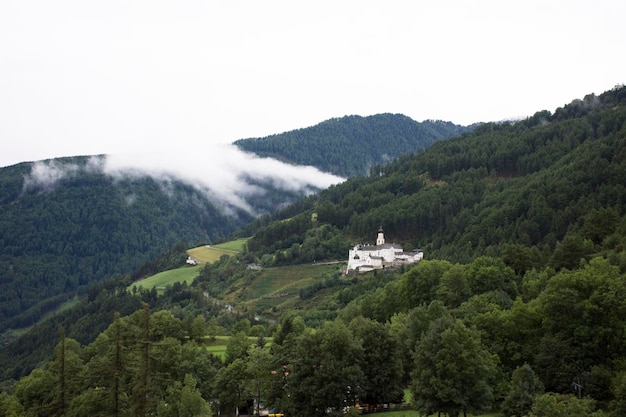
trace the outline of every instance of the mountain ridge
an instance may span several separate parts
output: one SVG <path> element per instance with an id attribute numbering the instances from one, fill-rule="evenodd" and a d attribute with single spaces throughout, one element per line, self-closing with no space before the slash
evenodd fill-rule
<path id="1" fill-rule="evenodd" d="M 194 170 L 187 178 L 176 178 L 176 166 L 165 166 L 162 159 L 129 161 L 104 155 L 54 158 L 42 161 L 24 162 L 0 169 L 0 245 L 2 252 L 0 259 L 1 290 L 0 331 L 30 326 L 44 314 L 77 294 L 84 294 L 90 285 L 108 276 L 133 270 L 170 246 L 181 241 L 190 245 L 218 241 L 252 220 L 256 214 L 270 213 L 312 192 L 320 191 L 314 186 L 303 186 L 316 173 L 297 167 L 285 175 L 286 165 L 278 165 L 261 158 L 249 159 L 224 148 L 226 159 L 232 158 L 232 168 L 241 160 L 246 168 L 257 164 L 249 171 L 231 172 L 233 190 L 214 193 L 205 185 L 192 184 L 199 172 Z M 415 123 L 407 117 L 396 115 L 391 119 L 350 117 L 368 131 L 368 140 L 380 142 L 391 120 L 401 119 L 408 125 Z M 187 165 L 197 162 L 184 154 L 173 162 Z M 326 133 L 345 130 L 343 124 L 325 129 Z M 441 122 L 444 131 L 454 125 Z M 333 125 L 341 118 L 321 123 Z M 172 153 L 168 158 L 173 158 L 181 153 Z M 154 174 L 160 169 L 164 174 Z"/>
<path id="2" fill-rule="evenodd" d="M 498 372 L 490 375 L 502 383 L 523 363 L 531 364 L 550 392 L 570 393 L 572 380 L 580 377 L 590 396 L 605 405 L 615 397 L 609 387 L 623 372 L 623 298 L 626 267 L 626 135 L 626 89 L 622 88 L 573 102 L 553 112 L 541 111 L 521 122 L 484 124 L 458 137 L 438 141 L 423 152 L 407 154 L 390 163 L 373 168 L 368 176 L 356 176 L 299 200 L 277 212 L 261 216 L 230 236 L 252 236 L 242 255 L 224 259 L 204 268 L 192 284 L 173 285 L 160 296 L 154 290 L 128 294 L 129 275 L 97 284 L 81 308 L 58 314 L 56 324 L 65 326 L 85 344 L 97 336 L 86 331 L 87 323 L 109 319 L 113 311 L 132 312 L 142 300 L 161 319 L 167 316 L 188 324 L 197 316 L 232 334 L 252 326 L 274 336 L 275 349 L 286 348 L 298 339 L 305 355 L 316 331 L 372 320 L 398 338 L 405 368 L 393 374 L 406 387 L 416 366 L 413 360 L 417 342 L 442 333 L 439 318 L 449 316 L 477 332 L 475 337 L 498 361 Z M 406 249 L 424 248 L 426 258 L 416 266 L 363 275 L 342 275 L 340 267 L 353 243 L 371 241 L 381 225 L 388 240 L 399 243 Z M 33 357 L 12 360 L 39 347 L 39 359 L 51 351 L 50 340 L 55 338 L 55 326 L 47 323 L 1 352 L 8 359 L 4 374 L 17 377 L 35 364 Z M 295 271 L 279 271 L 279 266 L 302 264 L 315 268 L 325 259 L 341 261 L 314 278 L 307 274 L 291 293 L 293 304 L 282 303 L 279 297 Z M 275 283 L 256 266 L 281 275 L 275 298 L 258 300 Z M 233 308 L 233 313 L 217 309 L 213 300 L 227 301 Z M 180 257 L 177 252 L 152 265 L 162 265 Z M 289 356 L 289 363 L 302 362 L 301 355 Z M 71 317 L 80 317 L 80 325 L 72 325 Z M 99 316 L 83 313 L 90 309 L 98 311 Z M 280 322 L 277 326 L 269 323 L 268 316 Z M 317 359 L 301 369 L 311 370 Z M 386 354 L 392 344 L 384 344 Z"/>
<path id="3" fill-rule="evenodd" d="M 322 192 L 317 196 L 299 204 L 306 210 L 301 219 L 292 211 L 285 215 L 277 214 L 276 219 L 295 218 L 292 229 L 282 223 L 268 224 L 266 229 L 247 226 L 244 233 L 257 236 L 249 242 L 250 248 L 263 249 L 261 253 L 280 258 L 280 263 L 293 258 L 296 253 L 289 250 L 294 242 L 302 245 L 311 226 L 306 218 L 315 212 L 318 224 L 327 224 L 336 230 L 331 236 L 346 235 L 357 242 L 369 239 L 381 224 L 388 235 L 411 248 L 425 248 L 429 255 L 458 261 L 482 254 L 499 254 L 507 240 L 523 242 L 528 245 L 547 245 L 552 251 L 565 234 L 564 223 L 581 228 L 583 217 L 593 208 L 615 208 L 621 216 L 623 209 L 620 199 L 620 172 L 624 169 L 620 138 L 622 134 L 626 89 L 620 86 L 599 96 L 589 95 L 557 109 L 553 113 L 543 110 L 522 121 L 514 123 L 486 123 L 458 137 L 436 142 L 423 153 L 405 155 L 365 177 L 351 178 Z M 534 219 L 538 210 L 549 215 L 549 219 Z M 592 184 L 601 184 L 606 190 L 599 194 Z M 554 179 L 547 172 L 558 169 L 560 173 Z M 594 167 L 602 176 L 585 168 Z M 545 189 L 546 196 L 535 195 Z M 569 204 L 577 206 L 565 211 Z M 616 156 L 608 157 L 612 149 Z"/>
<path id="4" fill-rule="evenodd" d="M 461 126 L 450 122 L 435 120 L 429 120 L 418 122 L 402 114 L 383 113 L 369 116 L 352 115 L 329 119 L 312 126 L 259 138 L 240 139 L 234 142 L 236 146 L 264 157 L 271 157 L 291 163 L 303 165 L 313 165 L 324 171 L 345 177 L 368 175 L 371 166 L 388 163 L 401 155 L 423 150 L 438 140 L 455 136 L 472 130 L 477 125 Z"/>

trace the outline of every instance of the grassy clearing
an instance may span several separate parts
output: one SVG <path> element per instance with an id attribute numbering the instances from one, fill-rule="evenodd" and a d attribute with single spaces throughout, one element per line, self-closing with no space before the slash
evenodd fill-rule
<path id="1" fill-rule="evenodd" d="M 227 346 L 231 336 L 216 336 L 213 338 L 206 338 L 205 345 L 207 350 L 213 354 L 218 357 L 223 361 L 225 358 Z M 257 342 L 257 337 L 248 337 L 251 345 Z M 271 343 L 272 339 L 273 338 L 269 337 L 265 339 L 267 343 Z"/>
<path id="2" fill-rule="evenodd" d="M 308 304 L 316 302 L 312 299 L 304 300 L 299 299 L 300 289 L 305 288 L 322 279 L 339 268 L 337 265 L 309 264 L 264 269 L 239 291 L 230 294 L 228 301 L 239 305 L 243 305 L 252 310 L 275 318 L 283 311 L 295 308 L 305 309 L 312 306 Z"/>
<path id="3" fill-rule="evenodd" d="M 248 239 L 249 238 L 242 238 L 236 240 L 222 243 L 212 246 L 215 248 L 217 248 L 225 251 L 242 252 L 246 243 L 247 243 Z"/>
<path id="4" fill-rule="evenodd" d="M 225 360 L 226 350 L 226 346 L 224 345 L 208 345 L 207 344 L 206 349 L 208 351 L 219 358 L 223 361 Z"/>
<path id="5" fill-rule="evenodd" d="M 187 251 L 188 255 L 200 263 L 212 263 L 217 261 L 224 255 L 231 256 L 240 252 L 243 250 L 244 246 L 248 239 L 240 239 L 236 240 L 214 245 L 206 245 L 190 249 Z"/>
<path id="6" fill-rule="evenodd" d="M 204 343 L 208 351 L 217 356 L 223 361 L 225 357 L 227 345 L 230 338 L 230 336 L 215 336 L 212 338 L 206 338 Z"/>
<path id="7" fill-rule="evenodd" d="M 168 285 L 172 285 L 177 282 L 185 282 L 190 285 L 194 278 L 197 277 L 203 265 L 196 265 L 194 266 L 187 266 L 162 272 L 132 284 L 128 289 L 131 290 L 133 286 L 142 287 L 145 289 L 157 288 L 157 290 L 163 290 Z"/>
<path id="8" fill-rule="evenodd" d="M 177 282 L 190 284 L 198 275 L 204 263 L 212 263 L 220 259 L 224 255 L 231 256 L 241 251 L 246 243 L 247 239 L 240 239 L 233 241 L 211 246 L 202 246 L 188 250 L 188 254 L 200 264 L 193 266 L 186 266 L 172 270 L 164 271 L 134 283 L 127 288 L 132 291 L 133 286 L 141 287 L 148 289 L 157 288 L 160 292 L 168 285 L 172 285 Z"/>
<path id="9" fill-rule="evenodd" d="M 187 250 L 188 255 L 192 258 L 197 262 L 201 264 L 212 263 L 218 261 L 223 255 L 232 256 L 235 252 L 225 250 L 209 246 L 202 246 L 195 248 Z"/>

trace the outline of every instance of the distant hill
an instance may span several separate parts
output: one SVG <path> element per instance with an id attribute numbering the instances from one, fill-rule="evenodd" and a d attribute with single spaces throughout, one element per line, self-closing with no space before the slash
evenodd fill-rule
<path id="1" fill-rule="evenodd" d="M 189 246 L 216 243 L 253 219 L 252 214 L 237 207 L 231 206 L 185 183 L 171 179 L 161 182 L 149 176 L 112 177 L 92 168 L 92 157 L 75 157 L 20 164 L 0 169 L 0 334 L 7 330 L 27 327 L 37 322 L 42 315 L 77 295 L 83 295 L 93 283 L 115 274 L 130 273 L 176 243 L 181 242 Z M 254 187 L 267 191 L 250 197 L 247 203 L 258 212 L 272 212 L 276 207 L 303 197 L 301 193 L 274 189 L 272 185 L 254 178 Z"/>
<path id="2" fill-rule="evenodd" d="M 472 130 L 475 126 L 460 126 L 449 122 L 429 120 L 419 123 L 404 115 L 387 113 L 364 117 L 354 115 L 331 119 L 320 123 L 314 126 L 265 137 L 238 140 L 234 143 L 243 150 L 262 156 L 271 157 L 294 164 L 315 166 L 323 171 L 346 177 L 367 175 L 373 166 L 387 163 L 404 154 L 417 152 L 427 148 L 438 140 L 456 136 Z"/>

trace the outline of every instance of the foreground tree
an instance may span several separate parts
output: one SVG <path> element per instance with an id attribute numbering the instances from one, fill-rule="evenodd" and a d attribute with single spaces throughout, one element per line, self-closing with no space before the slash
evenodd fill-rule
<path id="1" fill-rule="evenodd" d="M 580 269 L 573 271 L 564 270 L 551 278 L 546 288 L 538 298 L 537 302 L 542 319 L 541 325 L 544 336 L 535 348 L 535 361 L 533 365 L 545 385 L 547 391 L 558 392 L 568 392 L 572 381 L 580 379 L 585 388 L 585 394 L 602 401 L 610 400 L 611 371 L 626 355 L 624 318 L 626 315 L 626 281 L 618 268 L 601 258 L 594 258 Z M 601 367 L 609 370 L 604 377 L 600 378 L 596 371 Z"/>
<path id="2" fill-rule="evenodd" d="M 444 316 L 431 324 L 426 334 L 418 345 L 415 354 L 415 369 L 412 374 L 412 385 L 414 402 L 420 413 L 429 414 L 444 412 L 451 416 L 469 412 L 476 414 L 487 410 L 492 406 L 493 396 L 491 382 L 496 370 L 496 360 L 482 345 L 477 332 L 468 328 L 460 321 Z"/>
<path id="3" fill-rule="evenodd" d="M 551 393 L 547 393 L 537 397 L 531 411 L 527 417 L 603 417 L 607 415 L 601 411 L 596 411 L 596 405 L 594 400 L 590 399 L 580 399 L 572 395 L 563 395 Z"/>
<path id="4" fill-rule="evenodd" d="M 467 279 L 464 266 L 456 264 L 444 272 L 440 280 L 439 286 L 436 292 L 437 299 L 441 300 L 444 304 L 450 308 L 455 308 L 460 306 L 462 302 L 466 301 L 471 296 L 471 291 Z"/>
<path id="5" fill-rule="evenodd" d="M 286 413 L 306 417 L 315 417 L 329 415 L 342 415 L 345 408 L 355 405 L 361 393 L 361 385 L 363 381 L 363 372 L 359 364 L 362 363 L 363 349 L 359 340 L 355 338 L 343 322 L 337 321 L 326 323 L 322 329 L 315 331 L 307 331 L 298 338 L 288 369 L 288 374 L 285 379 L 285 387 L 282 400 Z"/>
<path id="6" fill-rule="evenodd" d="M 30 375 L 21 379 L 16 385 L 15 396 L 27 411 L 27 415 L 42 416 L 61 416 L 65 414 L 68 404 L 79 393 L 82 388 L 78 377 L 83 364 L 80 358 L 80 345 L 75 340 L 68 338 L 61 331 L 61 339 L 55 350 L 55 355 L 44 367 L 33 370 Z"/>
<path id="7" fill-rule="evenodd" d="M 57 394 L 57 380 L 54 374 L 47 369 L 37 368 L 27 376 L 21 379 L 16 385 L 14 394 L 17 399 L 30 416 L 40 416 L 42 417 L 54 415 L 53 411 L 55 398 Z"/>
<path id="8" fill-rule="evenodd" d="M 266 396 L 270 388 L 273 366 L 271 353 L 268 348 L 255 345 L 249 349 L 249 355 L 246 362 L 247 366 L 246 371 L 249 397 L 254 398 L 255 404 L 254 414 L 259 416 L 262 399 Z"/>
<path id="9" fill-rule="evenodd" d="M 513 373 L 511 383 L 511 388 L 509 392 L 502 403 L 501 410 L 506 417 L 523 416 L 527 415 L 530 411 L 534 403 L 535 396 L 543 392 L 543 385 L 530 366 L 526 364 L 518 368 Z"/>
<path id="10" fill-rule="evenodd" d="M 211 416 L 211 409 L 196 387 L 196 379 L 187 373 L 182 384 L 177 381 L 169 387 L 167 389 L 166 399 L 159 404 L 158 409 L 158 415 L 165 417 L 207 417 Z"/>
<path id="11" fill-rule="evenodd" d="M 613 383 L 612 390 L 614 397 L 610 405 L 611 412 L 611 416 L 621 416 L 626 415 L 626 371 L 621 371 L 614 378 Z"/>
<path id="12" fill-rule="evenodd" d="M 361 341 L 364 353 L 362 367 L 364 378 L 361 386 L 363 392 L 360 398 L 362 404 L 368 404 L 374 406 L 386 403 L 399 403 L 403 400 L 402 367 L 398 338 L 393 337 L 383 324 L 359 316 L 348 325 L 353 334 Z"/>
<path id="13" fill-rule="evenodd" d="M 22 405 L 19 402 L 15 397 L 4 392 L 0 392 L 0 415 L 8 417 L 21 417 L 25 415 Z"/>
<path id="14" fill-rule="evenodd" d="M 227 413 L 235 409 L 238 416 L 238 408 L 246 406 L 247 392 L 247 365 L 243 358 L 237 358 L 231 363 L 221 368 L 218 372 L 216 378 L 216 392 L 221 412 Z"/>

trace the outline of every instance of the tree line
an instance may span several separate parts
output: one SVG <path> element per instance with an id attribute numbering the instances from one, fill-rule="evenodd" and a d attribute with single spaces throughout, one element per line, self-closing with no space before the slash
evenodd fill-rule
<path id="1" fill-rule="evenodd" d="M 396 114 L 380 114 L 366 117 L 352 116 L 331 119 L 314 126 L 260 138 L 244 139 L 234 142 L 239 148 L 262 156 L 271 157 L 294 164 L 315 166 L 323 171 L 346 177 L 366 176 L 372 166 L 388 163 L 401 155 L 427 148 L 438 140 L 456 136 L 472 130 L 475 126 L 460 126 L 449 122 L 430 120 L 417 122 L 404 115 Z"/>
<path id="2" fill-rule="evenodd" d="M 82 345 L 58 329 L 56 353 L 41 367 L 37 368 L 0 395 L 0 409 L 8 416 L 65 416 L 84 415 L 123 416 L 164 415 L 181 416 L 227 414 L 246 409 L 253 415 L 261 406 L 291 415 L 310 417 L 340 415 L 404 402 L 404 388 L 410 388 L 413 406 L 423 414 L 443 413 L 452 416 L 498 410 L 505 416 L 540 416 L 568 412 L 573 416 L 619 416 L 626 412 L 624 317 L 626 313 L 626 276 L 602 256 L 581 262 L 576 269 L 533 269 L 519 274 L 501 258 L 480 257 L 468 264 L 428 259 L 402 273 L 387 275 L 384 280 L 371 276 L 376 289 L 349 293 L 357 281 L 348 281 L 328 299 L 335 299 L 335 318 L 313 326 L 306 322 L 313 312 L 286 314 L 277 327 L 251 326 L 247 318 L 231 324 L 226 355 L 221 359 L 211 354 L 204 345 L 216 334 L 228 331 L 201 315 L 180 319 L 170 310 L 153 311 L 147 303 L 125 317 L 115 314 L 112 322 L 90 343 Z"/>

